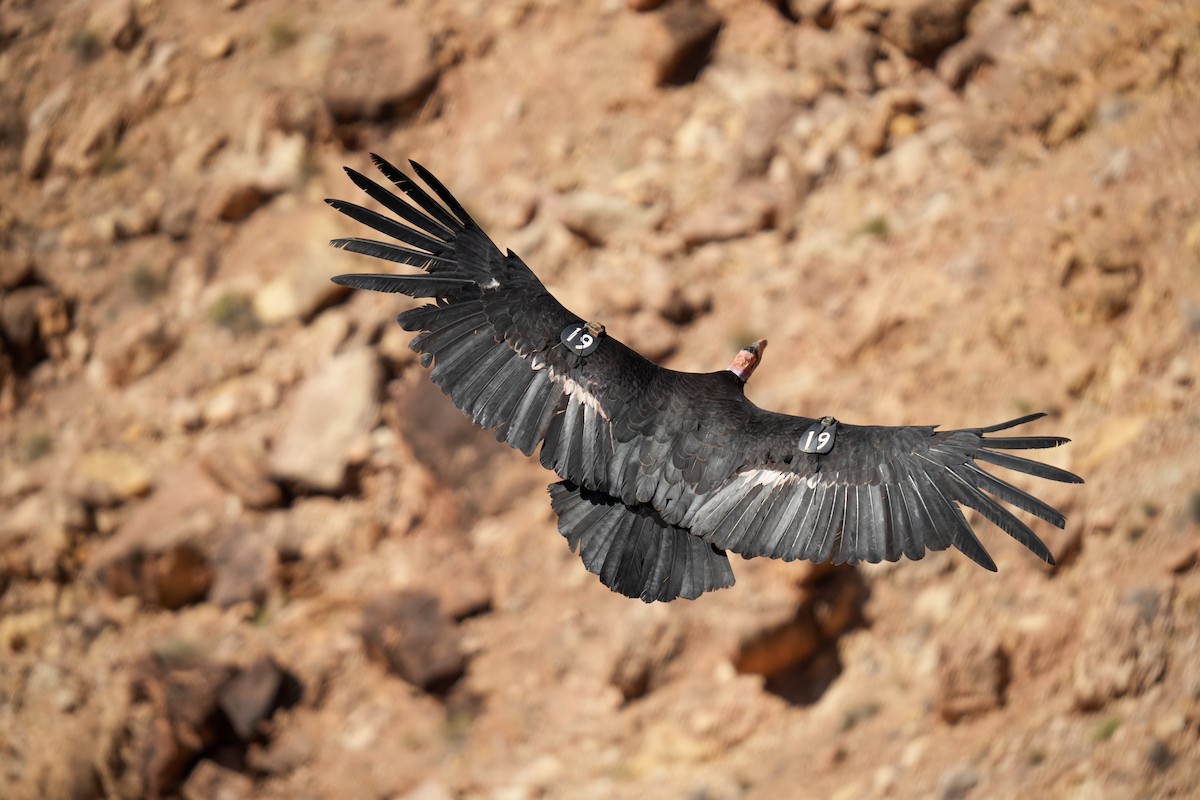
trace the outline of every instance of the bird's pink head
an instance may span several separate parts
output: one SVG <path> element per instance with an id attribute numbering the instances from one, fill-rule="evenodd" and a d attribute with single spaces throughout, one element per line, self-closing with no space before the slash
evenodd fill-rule
<path id="1" fill-rule="evenodd" d="M 748 381 L 761 360 L 768 343 L 766 339 L 760 339 L 744 347 L 737 355 L 727 368 L 728 371 L 733 372 L 744 384 Z"/>

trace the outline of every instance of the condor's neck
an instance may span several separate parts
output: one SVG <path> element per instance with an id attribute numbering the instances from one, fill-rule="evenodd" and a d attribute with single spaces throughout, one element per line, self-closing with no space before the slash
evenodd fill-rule
<path id="1" fill-rule="evenodd" d="M 720 379 L 738 392 L 744 394 L 746 383 L 746 379 L 736 370 L 732 366 L 716 374 Z"/>

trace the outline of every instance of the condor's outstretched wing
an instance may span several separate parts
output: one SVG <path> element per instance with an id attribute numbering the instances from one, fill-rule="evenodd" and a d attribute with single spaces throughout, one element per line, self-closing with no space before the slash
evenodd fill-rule
<path id="1" fill-rule="evenodd" d="M 587 475 L 583 460 L 595 460 L 593 443 L 612 440 L 607 423 L 623 404 L 628 387 L 652 382 L 658 367 L 610 336 L 584 361 L 559 339 L 565 327 L 584 320 L 563 307 L 514 253 L 501 253 L 465 210 L 435 177 L 415 162 L 411 166 L 437 196 L 441 204 L 395 167 L 373 154 L 375 165 L 412 203 L 406 201 L 352 169 L 345 169 L 354 183 L 403 222 L 342 200 L 327 200 L 334 208 L 396 241 L 357 238 L 336 239 L 331 244 L 350 251 L 421 268 L 424 272 L 406 275 L 376 274 L 339 275 L 332 280 L 345 286 L 433 299 L 433 303 L 400 314 L 397 321 L 404 329 L 419 332 L 410 344 L 426 367 L 432 365 L 431 379 L 477 424 L 528 455 L 543 441 L 558 416 L 567 415 L 571 423 L 561 471 L 563 477 L 581 480 Z"/>
<path id="2" fill-rule="evenodd" d="M 697 498 L 680 514 L 667 514 L 669 521 L 716 545 L 748 557 L 761 556 L 842 563 L 896 561 L 902 556 L 920 560 L 926 551 L 955 547 L 984 568 L 995 571 L 997 567 L 966 521 L 959 506 L 973 509 L 1048 563 L 1055 563 L 1051 552 L 1029 527 L 998 501 L 1007 503 L 1062 528 L 1066 519 L 1051 506 L 980 467 L 980 462 L 1060 482 L 1082 483 L 1080 478 L 1066 471 L 1004 451 L 1055 447 L 1070 441 L 1056 436 L 999 437 L 987 436 L 1045 416 L 1035 414 L 988 427 L 940 432 L 931 427 L 836 426 L 836 443 L 828 454 L 803 453 L 800 446 L 810 420 L 763 412 L 747 429 L 741 443 L 743 459 L 736 473 L 720 487 Z"/>

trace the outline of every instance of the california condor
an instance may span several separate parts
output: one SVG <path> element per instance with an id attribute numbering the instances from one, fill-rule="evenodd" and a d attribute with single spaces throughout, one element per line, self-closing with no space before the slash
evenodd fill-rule
<path id="1" fill-rule="evenodd" d="M 1081 483 L 1076 474 L 1007 452 L 1054 447 L 1069 440 L 1050 436 L 992 436 L 1044 416 L 1038 413 L 986 427 L 938 432 L 934 427 L 858 426 L 761 410 L 744 396 L 744 386 L 763 356 L 766 340 L 747 345 L 723 371 L 699 374 L 666 369 L 648 360 L 593 322 L 562 307 L 516 254 L 501 252 L 445 187 L 421 165 L 409 162 L 433 195 L 388 162 L 373 154 L 374 165 L 410 202 L 348 167 L 349 178 L 395 218 L 347 202 L 329 199 L 332 207 L 394 241 L 341 237 L 332 246 L 421 269 L 417 274 L 352 274 L 332 278 L 340 285 L 433 300 L 397 317 L 434 381 L 473 422 L 529 456 L 540 446 L 540 462 L 564 479 L 548 487 L 561 534 L 606 587 L 647 602 L 694 597 L 735 583 L 726 553 L 849 564 L 922 558 L 926 551 L 955 547 L 989 571 L 997 568 L 959 508 L 972 508 L 1051 565 L 1055 560 L 1046 545 L 999 500 L 1063 528 L 1065 517 L 1043 501 L 980 468 L 980 462 L 1059 482 Z"/>

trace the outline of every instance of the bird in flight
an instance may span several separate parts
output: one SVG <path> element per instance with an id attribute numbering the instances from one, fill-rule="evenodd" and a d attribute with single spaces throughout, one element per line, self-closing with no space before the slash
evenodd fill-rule
<path id="1" fill-rule="evenodd" d="M 747 400 L 743 389 L 766 351 L 766 339 L 746 345 L 725 370 L 707 373 L 680 372 L 659 366 L 610 335 L 604 327 L 563 307 L 516 254 L 500 250 L 438 179 L 414 161 L 411 168 L 429 190 L 377 155 L 373 164 L 406 199 L 348 167 L 345 171 L 356 185 L 394 217 L 342 200 L 327 200 L 335 209 L 390 239 L 338 238 L 330 243 L 337 248 L 421 269 L 413 274 L 346 274 L 332 279 L 344 286 L 432 300 L 397 316 L 431 378 L 470 420 L 528 456 L 540 446 L 540 462 L 563 480 L 548 486 L 560 533 L 606 587 L 647 602 L 696 597 L 735 583 L 727 554 L 849 564 L 923 558 L 926 551 L 955 548 L 989 571 L 997 568 L 960 509 L 971 508 L 1051 565 L 1051 550 L 1001 501 L 1062 528 L 1066 519 L 1050 505 L 982 468 L 981 463 L 1055 481 L 1082 483 L 1073 473 L 1011 453 L 1063 445 L 1069 439 L 1046 436 L 994 436 L 1045 415 L 1033 414 L 986 427 L 941 431 L 932 426 L 883 427 L 845 424 L 831 417 L 809 418 L 766 411 Z"/>

